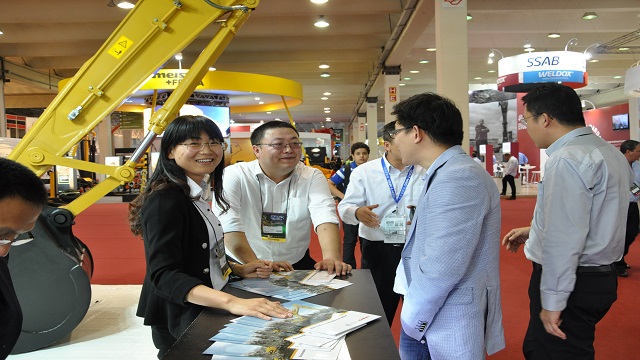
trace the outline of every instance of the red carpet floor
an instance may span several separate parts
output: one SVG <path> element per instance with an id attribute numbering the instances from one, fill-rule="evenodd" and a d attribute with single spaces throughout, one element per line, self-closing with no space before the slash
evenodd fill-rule
<path id="1" fill-rule="evenodd" d="M 128 204 L 122 203 L 109 204 L 103 203 L 93 205 L 78 216 L 74 228 L 74 234 L 89 246 L 94 258 L 95 269 L 92 284 L 141 284 L 144 274 L 144 254 L 142 240 L 133 236 L 130 232 L 126 220 Z M 632 267 L 629 271 L 631 277 L 619 279 L 618 299 L 603 321 L 598 324 L 595 343 L 597 359 L 639 359 L 634 343 L 640 330 L 640 247 L 640 241 L 631 248 L 627 261 Z M 491 360 L 504 360 L 523 359 L 521 347 L 529 316 L 527 290 L 531 267 L 530 262 L 526 260 L 523 253 L 513 254 L 503 250 L 501 254 L 501 280 L 506 349 L 490 357 Z M 520 198 L 515 201 L 502 201 L 503 222 L 502 227 L 502 236 L 513 227 L 527 226 L 531 219 L 536 198 Z M 312 239 L 311 253 L 314 258 L 320 258 L 320 251 L 317 239 Z M 397 342 L 399 329 L 399 310 L 392 326 L 392 332 Z"/>

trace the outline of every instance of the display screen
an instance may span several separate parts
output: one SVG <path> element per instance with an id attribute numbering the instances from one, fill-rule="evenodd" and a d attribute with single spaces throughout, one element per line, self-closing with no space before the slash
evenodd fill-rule
<path id="1" fill-rule="evenodd" d="M 628 114 L 618 114 L 612 116 L 612 124 L 613 130 L 620 130 L 629 129 L 629 118 Z"/>

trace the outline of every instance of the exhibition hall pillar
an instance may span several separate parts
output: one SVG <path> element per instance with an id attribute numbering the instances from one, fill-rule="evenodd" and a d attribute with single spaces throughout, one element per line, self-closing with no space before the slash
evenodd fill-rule
<path id="1" fill-rule="evenodd" d="M 400 98 L 399 89 L 399 81 L 401 72 L 401 68 L 398 64 L 398 66 L 385 66 L 383 70 L 384 76 L 385 85 L 384 96 L 384 112 L 385 116 L 384 123 L 386 124 L 396 120 L 395 116 L 390 114 L 393 112 L 393 108 Z"/>
<path id="2" fill-rule="evenodd" d="M 435 0 L 436 62 L 437 92 L 442 95 L 454 101 L 462 114 L 463 122 L 464 136 L 462 145 L 463 149 L 469 149 L 469 105 L 468 55 L 467 32 L 467 0 L 451 2 Z"/>
<path id="3" fill-rule="evenodd" d="M 364 113 L 358 113 L 358 118 L 354 125 L 354 141 L 352 142 L 365 142 L 366 140 L 366 128 L 367 118 L 367 114 L 366 112 Z"/>
<path id="4" fill-rule="evenodd" d="M 367 105 L 367 127 L 367 134 L 368 144 L 370 148 L 370 153 L 369 160 L 372 160 L 378 158 L 377 143 L 377 103 L 378 97 L 366 97 Z"/>
<path id="5" fill-rule="evenodd" d="M 640 138 L 640 98 L 636 97 L 629 97 L 629 121 L 630 139 L 638 141 Z"/>
<path id="6" fill-rule="evenodd" d="M 5 80 L 4 79 L 4 74 L 0 74 L 0 137 L 8 137 L 7 134 L 7 129 L 6 114 L 5 103 L 4 84 Z"/>

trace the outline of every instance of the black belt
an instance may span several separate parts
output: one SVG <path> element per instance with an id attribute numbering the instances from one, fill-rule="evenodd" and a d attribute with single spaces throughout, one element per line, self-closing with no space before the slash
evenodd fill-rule
<path id="1" fill-rule="evenodd" d="M 615 264 L 608 264 L 610 265 L 588 266 L 578 266 L 576 273 L 600 273 L 615 272 Z M 542 265 L 532 261 L 534 271 L 542 271 Z"/>

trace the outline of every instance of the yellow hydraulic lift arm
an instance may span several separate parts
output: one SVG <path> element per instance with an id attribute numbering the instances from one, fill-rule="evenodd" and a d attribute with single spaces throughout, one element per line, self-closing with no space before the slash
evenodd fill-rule
<path id="1" fill-rule="evenodd" d="M 214 64 L 232 38 L 258 4 L 260 0 L 140 0 L 136 6 L 127 16 L 98 51 L 63 88 L 35 124 L 8 157 L 27 166 L 40 176 L 55 164 L 108 175 L 106 180 L 64 207 L 76 215 L 125 181 L 130 181 L 135 175 L 134 167 L 156 136 L 161 134 L 196 87 L 210 66 Z M 162 108 L 153 114 L 148 135 L 129 161 L 120 167 L 107 166 L 64 157 L 68 150 L 92 130 L 173 56 L 193 41 L 205 28 L 226 15 L 226 20 L 221 22 L 219 30 L 206 47 Z"/>
<path id="2" fill-rule="evenodd" d="M 31 234 L 38 240 L 12 250 L 9 264 L 15 289 L 22 308 L 24 320 L 20 336 L 12 351 L 13 354 L 36 350 L 54 343 L 72 331 L 84 317 L 91 301 L 90 279 L 94 267 L 90 251 L 71 231 L 74 217 L 124 181 L 133 179 L 135 166 L 157 135 L 163 132 L 238 30 L 258 4 L 259 0 L 139 0 L 135 7 L 98 51 L 61 90 L 54 100 L 14 149 L 9 157 L 27 166 L 40 176 L 55 164 L 105 174 L 108 178 L 67 205 L 59 208 L 45 205 Z M 206 28 L 220 19 L 219 29 L 164 105 L 152 117 L 148 133 L 127 163 L 118 168 L 64 157 L 66 153 L 171 58 L 186 47 Z"/>

